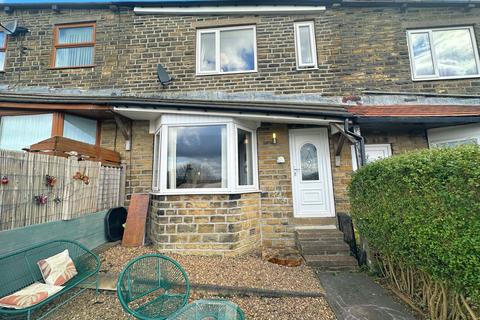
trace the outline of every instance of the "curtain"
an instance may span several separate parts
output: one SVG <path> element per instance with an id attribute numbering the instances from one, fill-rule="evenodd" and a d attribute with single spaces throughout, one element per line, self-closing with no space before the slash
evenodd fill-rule
<path id="1" fill-rule="evenodd" d="M 64 123 L 64 137 L 90 144 L 95 144 L 96 142 L 97 124 L 96 120 L 89 119 L 68 114 L 65 114 Z"/>
<path id="2" fill-rule="evenodd" d="M 94 49 L 93 45 L 88 47 L 58 48 L 56 51 L 56 67 L 83 66 L 93 64 L 93 55 Z M 63 28 L 59 29 L 58 42 L 59 45 L 66 44 L 88 43 L 93 41 L 93 27 L 80 27 L 78 28 Z"/>
<path id="3" fill-rule="evenodd" d="M 200 56 L 200 71 L 206 72 L 207 71 L 215 71 L 216 67 L 216 55 L 215 50 L 216 52 L 215 41 L 215 33 L 201 33 Z"/>
<path id="4" fill-rule="evenodd" d="M 53 114 L 42 114 L 40 115 L 10 116 L 3 116 L 0 121 L 0 149 L 15 150 L 20 150 L 33 144 L 49 138 L 51 137 Z"/>

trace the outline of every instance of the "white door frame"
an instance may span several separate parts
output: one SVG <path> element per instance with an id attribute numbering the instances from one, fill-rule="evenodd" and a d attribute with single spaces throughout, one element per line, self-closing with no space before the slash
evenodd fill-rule
<path id="1" fill-rule="evenodd" d="M 301 218 L 330 217 L 335 217 L 336 213 L 333 189 L 333 184 L 330 151 L 328 129 L 324 127 L 318 127 L 320 128 L 297 129 L 289 129 L 289 146 L 290 154 L 291 176 L 292 187 L 293 209 L 294 217 Z M 328 202 L 328 207 L 327 212 L 319 212 L 319 214 L 303 214 L 299 212 L 297 207 L 298 195 L 298 189 L 297 182 L 294 171 L 294 163 L 296 155 L 294 154 L 296 150 L 295 146 L 294 135 L 297 133 L 306 133 L 310 134 L 314 133 L 318 133 L 318 137 L 320 142 L 320 146 L 323 146 L 322 150 L 318 150 L 319 160 L 323 156 L 325 159 L 325 173 L 324 179 L 327 179 L 326 187 L 328 194 L 326 198 Z"/>

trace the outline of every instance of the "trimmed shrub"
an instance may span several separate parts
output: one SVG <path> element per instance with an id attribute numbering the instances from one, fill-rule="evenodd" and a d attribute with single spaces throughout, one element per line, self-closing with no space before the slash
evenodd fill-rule
<path id="1" fill-rule="evenodd" d="M 424 150 L 393 157 L 372 163 L 358 170 L 353 176 L 349 189 L 353 218 L 360 232 L 368 241 L 369 245 L 382 256 L 392 259 L 403 266 L 418 270 L 428 275 L 434 283 L 441 283 L 449 290 L 473 300 L 476 305 L 480 300 L 480 146 L 462 146 L 456 148 L 446 149 Z"/>

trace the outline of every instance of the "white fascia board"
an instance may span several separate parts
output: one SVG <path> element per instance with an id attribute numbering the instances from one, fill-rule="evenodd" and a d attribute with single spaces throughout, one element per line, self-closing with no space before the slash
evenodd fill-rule
<path id="1" fill-rule="evenodd" d="M 242 119 L 254 121 L 279 123 L 302 124 L 306 124 L 327 125 L 334 122 L 339 123 L 343 123 L 343 121 L 338 119 L 332 118 L 321 119 L 312 117 L 301 117 L 277 115 L 266 115 L 256 114 L 217 112 L 212 112 L 180 110 L 174 110 L 165 109 L 157 110 L 138 108 L 130 108 L 114 107 L 114 112 L 115 112 L 133 120 L 154 120 L 163 114 L 178 114 L 204 116 L 224 116 L 238 119 Z"/>
<path id="2" fill-rule="evenodd" d="M 212 6 L 190 7 L 135 7 L 133 12 L 139 15 L 155 14 L 156 15 L 234 15 L 257 14 L 310 14 L 324 11 L 327 7 L 323 6 L 304 6 L 282 5 L 277 6 L 271 5 L 261 5 L 257 6 Z"/>

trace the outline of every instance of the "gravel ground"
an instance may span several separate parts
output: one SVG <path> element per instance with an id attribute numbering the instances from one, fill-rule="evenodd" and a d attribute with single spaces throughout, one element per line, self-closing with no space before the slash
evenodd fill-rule
<path id="1" fill-rule="evenodd" d="M 305 266 L 291 268 L 280 266 L 264 261 L 256 254 L 232 258 L 189 256 L 170 254 L 168 255 L 177 260 L 187 271 L 190 281 L 194 283 L 252 287 L 259 288 L 287 290 L 323 292 L 313 270 Z M 226 298 L 239 305 L 245 313 L 247 319 L 262 320 L 294 320 L 298 319 L 313 320 L 328 320 L 336 318 L 324 298 L 270 298 L 230 296 Z M 92 290 L 88 290 L 83 293 L 52 314 L 49 319 L 61 320 L 66 319 L 70 320 L 85 319 L 99 320 L 130 319 L 123 311 L 114 292 L 101 292 L 96 303 L 95 294 Z M 128 261 L 141 254 L 156 252 L 154 248 L 148 247 L 129 249 L 118 246 L 110 249 L 100 255 L 102 262 L 101 272 L 118 273 Z M 212 293 L 191 291 L 191 300 L 219 297 Z"/>

